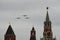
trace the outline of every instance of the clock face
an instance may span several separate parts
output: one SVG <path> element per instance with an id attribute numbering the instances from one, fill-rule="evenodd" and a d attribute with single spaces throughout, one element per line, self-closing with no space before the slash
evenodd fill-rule
<path id="1" fill-rule="evenodd" d="M 48 32 L 47 35 L 50 36 L 50 32 Z"/>

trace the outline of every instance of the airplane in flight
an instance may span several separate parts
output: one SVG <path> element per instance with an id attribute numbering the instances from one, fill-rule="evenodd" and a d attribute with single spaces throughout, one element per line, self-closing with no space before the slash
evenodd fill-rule
<path id="1" fill-rule="evenodd" d="M 24 18 L 27 19 L 29 19 L 29 17 Z"/>
<path id="2" fill-rule="evenodd" d="M 15 18 L 18 19 L 22 19 L 19 17 Z"/>
<path id="3" fill-rule="evenodd" d="M 27 15 L 22 15 L 25 17 L 27 17 Z"/>

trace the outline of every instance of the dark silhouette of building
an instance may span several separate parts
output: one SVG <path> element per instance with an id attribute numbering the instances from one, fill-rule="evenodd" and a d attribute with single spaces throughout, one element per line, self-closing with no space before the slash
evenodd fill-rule
<path id="1" fill-rule="evenodd" d="M 16 37 L 12 28 L 10 24 L 5 35 L 4 36 L 4 40 L 16 40 Z"/>
<path id="2" fill-rule="evenodd" d="M 55 40 L 57 39 L 53 38 L 53 33 L 51 27 L 51 22 L 49 18 L 48 11 L 48 6 L 47 9 L 46 19 L 44 23 L 44 27 L 43 38 L 40 39 L 43 40 Z"/>
<path id="3" fill-rule="evenodd" d="M 51 22 L 49 18 L 48 11 L 48 6 L 47 9 L 46 20 L 44 22 L 44 29 L 43 34 L 43 38 L 39 39 L 42 40 L 56 40 L 56 36 L 54 39 L 53 37 L 53 33 L 51 27 Z M 16 40 L 16 36 L 11 26 L 10 24 L 5 35 L 4 36 L 4 40 Z M 30 40 L 36 40 L 36 32 L 33 26 L 30 34 Z"/>
<path id="4" fill-rule="evenodd" d="M 34 28 L 35 27 L 33 27 L 30 34 L 30 40 L 36 40 L 36 32 Z"/>

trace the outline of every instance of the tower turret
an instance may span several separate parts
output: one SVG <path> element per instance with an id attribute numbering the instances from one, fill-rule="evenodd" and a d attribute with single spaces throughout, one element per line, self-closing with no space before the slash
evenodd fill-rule
<path id="1" fill-rule="evenodd" d="M 7 30 L 5 35 L 4 36 L 4 40 L 16 40 L 16 37 L 14 32 L 11 26 L 10 24 Z"/>
<path id="2" fill-rule="evenodd" d="M 51 22 L 49 18 L 48 11 L 48 7 L 45 9 L 47 9 L 47 13 L 45 22 L 44 23 L 44 30 L 43 34 L 44 40 L 52 40 L 52 35 L 53 37 L 52 33 L 51 24 Z"/>
<path id="3" fill-rule="evenodd" d="M 30 40 L 36 40 L 36 32 L 34 28 L 34 26 L 31 31 L 30 38 Z"/>
<path id="4" fill-rule="evenodd" d="M 49 18 L 48 10 L 48 6 L 46 9 L 47 9 L 46 19 L 44 23 L 44 31 L 49 31 L 47 30 L 52 31 L 51 26 L 51 22 Z"/>

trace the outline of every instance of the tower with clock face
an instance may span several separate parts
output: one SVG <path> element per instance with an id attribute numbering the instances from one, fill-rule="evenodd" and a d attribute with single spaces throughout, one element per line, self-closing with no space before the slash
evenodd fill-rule
<path id="1" fill-rule="evenodd" d="M 33 27 L 30 34 L 30 40 L 36 40 L 36 32 L 34 28 L 35 27 Z"/>
<path id="2" fill-rule="evenodd" d="M 47 9 L 46 19 L 44 23 L 44 27 L 43 38 L 40 39 L 43 40 L 55 40 L 57 39 L 53 38 L 53 34 L 51 26 L 51 22 L 49 18 L 48 11 L 48 6 Z"/>
<path id="3" fill-rule="evenodd" d="M 44 39 L 48 40 L 52 40 L 53 35 L 52 32 L 51 26 L 51 22 L 49 18 L 48 11 L 47 11 L 46 19 L 44 23 L 44 30 L 43 35 Z M 48 10 L 48 6 L 47 9 Z"/>

